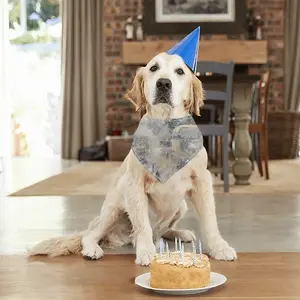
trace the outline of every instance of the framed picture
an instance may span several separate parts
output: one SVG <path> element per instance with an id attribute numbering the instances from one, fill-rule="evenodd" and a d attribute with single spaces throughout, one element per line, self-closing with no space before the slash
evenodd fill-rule
<path id="1" fill-rule="evenodd" d="M 202 34 L 241 34 L 245 32 L 246 10 L 246 0 L 144 0 L 144 29 L 146 34 L 185 34 L 194 29 L 200 25 Z"/>

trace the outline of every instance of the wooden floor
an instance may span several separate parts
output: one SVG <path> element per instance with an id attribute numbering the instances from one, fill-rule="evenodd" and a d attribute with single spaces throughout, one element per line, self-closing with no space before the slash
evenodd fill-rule
<path id="1" fill-rule="evenodd" d="M 14 254 L 23 254 L 25 249 L 39 241 L 48 238 L 86 230 L 88 224 L 100 211 L 104 197 L 95 196 L 39 197 L 8 197 L 4 195 L 60 172 L 69 166 L 73 162 L 60 162 L 31 161 L 26 159 L 21 161 L 11 169 L 7 166 L 4 173 L 0 174 L 0 300 L 17 300 L 28 299 L 35 300 L 104 299 L 113 300 L 124 299 L 128 300 L 159 299 L 189 299 L 174 297 L 163 297 L 138 289 L 134 284 L 134 277 L 149 270 L 134 264 L 134 256 L 125 254 L 134 253 L 134 249 L 124 247 L 116 250 L 118 255 L 114 256 L 106 254 L 110 251 L 106 249 L 104 258 L 96 262 L 85 261 L 82 257 L 68 257 L 52 259 L 42 257 L 29 260 L 24 256 Z M 212 262 L 212 269 L 227 276 L 228 282 L 222 287 L 205 294 L 190 298 L 205 299 L 242 299 L 253 300 L 262 299 L 283 300 L 300 299 L 300 253 L 275 253 L 277 252 L 300 251 L 300 195 L 271 194 L 216 195 L 216 204 L 219 226 L 223 236 L 238 252 L 249 252 L 245 254 L 240 254 L 237 262 Z M 191 209 L 179 226 L 196 232 L 196 237 L 200 236 L 199 219 Z"/>
<path id="2" fill-rule="evenodd" d="M 52 259 L 41 257 L 28 260 L 23 256 L 0 256 L 0 299 L 35 299 L 39 300 L 52 299 L 74 300 L 79 299 L 133 299 L 137 300 L 162 298 L 162 296 L 144 291 L 134 285 L 134 277 L 149 270 L 134 264 L 134 255 L 108 255 L 99 261 L 87 261 L 79 257 L 65 257 Z M 212 261 L 212 270 L 224 274 L 228 279 L 227 283 L 222 287 L 216 289 L 211 292 L 201 295 L 200 299 L 247 299 L 251 300 L 264 299 L 281 300 L 300 299 L 300 253 L 241 253 L 237 262 L 222 262 Z M 188 299 L 183 297 L 176 297 L 176 299 Z"/>

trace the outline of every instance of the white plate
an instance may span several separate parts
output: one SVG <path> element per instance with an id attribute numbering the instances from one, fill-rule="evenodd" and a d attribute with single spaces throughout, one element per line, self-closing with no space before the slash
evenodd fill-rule
<path id="1" fill-rule="evenodd" d="M 203 288 L 187 289 L 164 289 L 152 288 L 150 285 L 150 273 L 146 273 L 136 277 L 135 280 L 135 284 L 141 287 L 161 294 L 180 295 L 189 295 L 201 293 L 205 292 L 211 289 L 219 286 L 223 284 L 227 281 L 227 278 L 223 275 L 218 273 L 212 272 L 210 274 L 210 282 L 209 286 Z"/>

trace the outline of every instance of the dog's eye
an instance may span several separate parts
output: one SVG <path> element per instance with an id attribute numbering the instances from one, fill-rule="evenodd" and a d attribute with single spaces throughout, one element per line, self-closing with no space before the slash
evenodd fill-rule
<path id="1" fill-rule="evenodd" d="M 174 71 L 179 75 L 183 75 L 184 73 L 183 69 L 181 68 L 179 68 Z"/>
<path id="2" fill-rule="evenodd" d="M 158 66 L 157 65 L 153 65 L 150 69 L 151 72 L 154 72 L 158 70 Z"/>

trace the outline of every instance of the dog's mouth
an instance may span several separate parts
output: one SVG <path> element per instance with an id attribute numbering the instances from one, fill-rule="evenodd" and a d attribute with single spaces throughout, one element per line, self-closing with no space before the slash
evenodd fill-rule
<path id="1" fill-rule="evenodd" d="M 157 91 L 156 95 L 155 96 L 155 101 L 154 99 L 153 105 L 162 104 L 167 104 L 171 106 L 172 108 L 173 106 L 173 104 L 172 104 L 170 92 L 162 92 L 164 93 Z"/>

